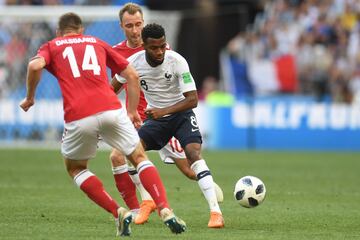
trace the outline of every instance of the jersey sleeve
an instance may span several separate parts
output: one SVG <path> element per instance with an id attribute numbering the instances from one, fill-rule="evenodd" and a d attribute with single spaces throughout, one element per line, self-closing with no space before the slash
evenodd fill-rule
<path id="1" fill-rule="evenodd" d="M 127 66 L 129 63 L 125 58 L 114 50 L 111 46 L 104 42 L 100 41 L 102 44 L 106 52 L 107 64 L 107 65 L 110 69 L 113 77 L 116 73 L 121 73 Z"/>
<path id="2" fill-rule="evenodd" d="M 176 71 L 178 75 L 179 83 L 180 88 L 182 92 L 183 93 L 191 91 L 196 90 L 196 85 L 191 73 L 190 72 L 189 67 L 187 62 L 182 56 L 178 55 L 178 63 L 176 66 Z"/>
<path id="3" fill-rule="evenodd" d="M 41 46 L 38 50 L 36 56 L 31 59 L 31 60 L 39 57 L 43 57 L 45 59 L 46 65 L 49 65 L 51 62 L 51 57 L 49 47 L 49 42 L 42 44 Z"/>
<path id="4" fill-rule="evenodd" d="M 120 83 L 124 84 L 128 81 L 126 79 L 122 77 L 118 74 L 115 74 L 114 76 L 116 80 Z"/>
<path id="5" fill-rule="evenodd" d="M 112 76 L 114 77 L 115 75 L 116 80 L 120 83 L 124 84 L 128 81 L 119 74 L 117 74 L 117 73 Z M 135 55 L 131 55 L 133 56 L 130 56 L 127 60 L 129 64 L 131 64 L 136 70 L 135 62 L 134 64 L 135 59 Z M 112 72 L 113 74 L 113 71 Z"/>

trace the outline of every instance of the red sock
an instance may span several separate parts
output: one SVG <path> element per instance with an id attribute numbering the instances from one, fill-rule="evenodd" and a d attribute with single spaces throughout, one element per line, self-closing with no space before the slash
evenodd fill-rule
<path id="1" fill-rule="evenodd" d="M 114 177 L 117 188 L 121 195 L 125 203 L 128 207 L 131 210 L 135 209 L 139 209 L 140 207 L 137 197 L 136 192 L 136 187 L 134 183 L 132 181 L 128 173 L 129 172 L 127 172 L 119 174 L 115 174 Z"/>
<path id="2" fill-rule="evenodd" d="M 84 180 L 80 186 L 81 190 L 86 193 L 88 197 L 98 205 L 107 211 L 111 213 L 116 219 L 118 216 L 117 210 L 119 207 L 115 200 L 107 193 L 103 187 L 103 185 L 99 179 L 94 175 L 93 175 Z"/>
<path id="3" fill-rule="evenodd" d="M 170 208 L 167 199 L 166 192 L 158 172 L 156 168 L 154 166 L 150 161 L 146 160 L 147 161 L 143 161 L 139 164 L 138 164 L 137 168 L 141 182 L 144 187 L 148 192 L 151 196 L 155 202 L 159 210 L 163 208 Z"/>

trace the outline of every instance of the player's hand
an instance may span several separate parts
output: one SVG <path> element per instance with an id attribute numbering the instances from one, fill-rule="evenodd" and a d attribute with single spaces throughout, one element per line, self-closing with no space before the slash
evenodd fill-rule
<path id="1" fill-rule="evenodd" d="M 142 124 L 142 121 L 140 116 L 137 111 L 133 112 L 128 112 L 128 116 L 136 129 L 140 128 Z"/>
<path id="2" fill-rule="evenodd" d="M 157 119 L 162 117 L 167 114 L 164 109 L 160 108 L 150 108 L 145 110 L 145 114 L 146 114 L 148 118 L 153 119 Z"/>
<path id="3" fill-rule="evenodd" d="M 34 105 L 35 102 L 34 99 L 29 99 L 25 98 L 21 101 L 20 106 L 26 113 L 29 109 L 30 109 L 30 107 Z"/>

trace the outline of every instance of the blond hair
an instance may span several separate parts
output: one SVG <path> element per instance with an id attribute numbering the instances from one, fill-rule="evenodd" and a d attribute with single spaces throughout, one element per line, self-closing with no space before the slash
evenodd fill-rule
<path id="1" fill-rule="evenodd" d="M 133 15 L 137 13 L 138 11 L 143 17 L 143 12 L 141 8 L 138 4 L 130 2 L 128 3 L 127 3 L 120 9 L 119 14 L 119 18 L 120 22 L 122 22 L 123 16 L 125 12 L 127 12 L 131 15 Z"/>

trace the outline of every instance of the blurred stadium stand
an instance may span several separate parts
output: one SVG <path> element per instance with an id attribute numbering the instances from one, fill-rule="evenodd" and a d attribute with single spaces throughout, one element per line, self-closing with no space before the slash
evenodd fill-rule
<path id="1" fill-rule="evenodd" d="M 195 79 L 202 99 L 206 99 L 207 90 L 202 93 L 201 88 L 210 79 L 218 82 L 217 88 L 210 84 L 212 90 L 226 91 L 236 97 L 249 113 L 258 99 L 269 101 L 268 111 L 278 111 L 284 103 L 287 107 L 285 113 L 291 115 L 293 109 L 286 104 L 290 97 L 311 109 L 319 102 L 347 104 L 356 104 L 360 99 L 360 5 L 358 1 L 338 0 L 329 1 L 243 0 L 176 0 L 170 1 L 152 0 L 134 1 L 144 6 L 145 22 L 157 22 L 164 25 L 170 45 L 187 59 Z M 37 107 L 27 114 L 22 113 L 18 107 L 18 102 L 25 94 L 25 76 L 28 59 L 35 55 L 40 44 L 54 37 L 57 17 L 66 11 L 74 11 L 80 14 L 84 19 L 87 34 L 94 35 L 113 45 L 125 39 L 118 25 L 118 7 L 128 1 L 116 0 L 89 1 L 83 0 L 52 1 L 33 1 L 39 5 L 56 4 L 51 6 L 10 6 L 0 8 L 0 141 L 11 141 L 20 139 L 37 140 L 59 140 L 62 129 L 62 119 L 61 94 L 55 78 L 45 71 L 37 92 Z M 323 105 L 324 112 L 338 112 L 348 112 L 343 128 L 357 130 L 358 115 L 353 107 L 340 108 L 329 105 Z M 337 120 L 330 118 L 324 121 L 325 128 L 333 126 L 327 123 Z M 245 133 L 254 132 L 250 123 Z M 312 111 L 303 116 L 312 120 Z M 96 5 L 101 3 L 108 6 L 78 6 L 81 5 Z M 199 110 L 204 113 L 206 122 L 207 110 Z M 21 4 L 28 1 L 13 1 Z M 245 134 L 245 139 L 254 139 Z M 257 144 L 250 143 L 245 146 L 253 146 Z M 278 97 L 284 96 L 282 103 Z M 272 100 L 266 97 L 276 97 Z M 232 128 L 230 132 L 237 132 Z M 221 109 L 234 118 L 234 116 Z M 210 128 L 216 129 L 217 125 Z"/>

